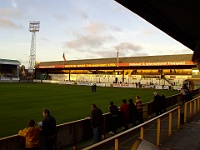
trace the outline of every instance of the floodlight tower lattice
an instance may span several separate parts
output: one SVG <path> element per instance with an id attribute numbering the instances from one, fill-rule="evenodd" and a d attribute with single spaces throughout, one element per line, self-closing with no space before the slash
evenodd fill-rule
<path id="1" fill-rule="evenodd" d="M 39 32 L 40 24 L 40 22 L 38 21 L 30 21 L 29 26 L 29 31 L 32 32 L 31 48 L 30 50 L 29 63 L 28 70 L 33 71 L 35 66 L 36 60 L 36 32 Z"/>

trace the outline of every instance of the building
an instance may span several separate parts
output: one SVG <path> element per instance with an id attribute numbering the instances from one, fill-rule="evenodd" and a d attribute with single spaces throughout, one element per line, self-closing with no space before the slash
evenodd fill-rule
<path id="1" fill-rule="evenodd" d="M 0 82 L 19 82 L 20 78 L 19 80 L 19 66 L 22 64 L 17 60 L 1 59 L 0 60 Z"/>
<path id="2" fill-rule="evenodd" d="M 76 60 L 66 61 L 42 62 L 36 65 L 35 70 L 36 79 L 48 79 L 60 81 L 92 82 L 99 83 L 125 83 L 129 84 L 136 83 L 151 85 L 170 85 L 182 85 L 185 80 L 187 79 L 200 77 L 198 70 L 196 68 L 196 64 L 191 61 L 192 54 L 184 54 L 180 55 L 172 55 L 154 56 L 132 57 L 109 58 Z"/>

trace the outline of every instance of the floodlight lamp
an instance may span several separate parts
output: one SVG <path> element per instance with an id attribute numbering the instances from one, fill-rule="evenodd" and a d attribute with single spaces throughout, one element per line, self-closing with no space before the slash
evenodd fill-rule
<path id="1" fill-rule="evenodd" d="M 38 32 L 39 31 L 40 23 L 39 21 L 30 21 L 29 24 L 29 31 L 32 32 Z"/>

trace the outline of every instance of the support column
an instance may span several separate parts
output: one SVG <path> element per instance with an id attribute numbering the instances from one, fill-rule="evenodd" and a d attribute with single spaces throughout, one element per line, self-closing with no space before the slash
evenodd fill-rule
<path id="1" fill-rule="evenodd" d="M 69 67 L 69 69 L 69 80 L 70 82 L 70 77 L 71 71 Z"/>
<path id="2" fill-rule="evenodd" d="M 122 83 L 124 83 L 124 67 L 122 70 Z"/>

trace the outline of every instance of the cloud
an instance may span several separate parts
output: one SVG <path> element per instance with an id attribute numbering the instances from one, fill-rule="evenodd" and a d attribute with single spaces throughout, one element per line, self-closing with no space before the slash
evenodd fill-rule
<path id="1" fill-rule="evenodd" d="M 93 48 L 97 49 L 98 48 L 101 46 L 102 46 L 106 43 L 113 41 L 115 41 L 115 38 L 112 36 L 108 34 L 104 35 L 95 35 L 91 34 L 83 35 L 77 34 L 75 39 L 71 41 L 64 42 L 64 47 L 66 47 L 70 49 L 89 49 Z"/>
<path id="2" fill-rule="evenodd" d="M 183 49 L 175 50 L 175 53 L 179 53 L 186 54 L 191 53 L 192 55 L 193 51 L 191 49 L 187 48 L 185 49 Z"/>
<path id="3" fill-rule="evenodd" d="M 129 42 L 124 42 L 119 44 L 115 47 L 118 48 L 120 49 L 118 50 L 122 49 L 125 50 L 138 51 L 139 51 L 143 48 L 139 45 L 135 45 Z"/>
<path id="4" fill-rule="evenodd" d="M 66 16 L 62 14 L 55 14 L 52 16 L 56 17 L 54 18 L 60 21 L 64 21 L 68 20 Z"/>
<path id="5" fill-rule="evenodd" d="M 83 11 L 79 11 L 77 12 L 80 17 L 85 20 L 88 20 L 89 18 L 88 14 Z"/>
<path id="6" fill-rule="evenodd" d="M 151 36 L 156 33 L 152 30 L 149 30 L 147 29 L 143 31 L 144 36 L 145 35 L 149 35 Z"/>
<path id="7" fill-rule="evenodd" d="M 0 19 L 0 27 L 5 28 L 5 29 L 8 28 L 21 29 L 23 28 L 22 25 L 17 24 L 7 19 L 1 18 Z"/>
<path id="8" fill-rule="evenodd" d="M 21 11 L 16 9 L 4 8 L 0 8 L 0 12 L 1 16 L 14 18 L 19 17 L 22 15 Z"/>
<path id="9" fill-rule="evenodd" d="M 10 3 L 12 7 L 17 8 L 17 4 L 15 0 L 9 0 L 8 2 Z"/>
<path id="10" fill-rule="evenodd" d="M 95 33 L 99 33 L 103 31 L 105 32 L 106 28 L 104 24 L 100 23 L 92 22 L 91 24 L 91 22 L 85 27 L 84 27 L 86 30 L 87 31 L 94 34 Z"/>

